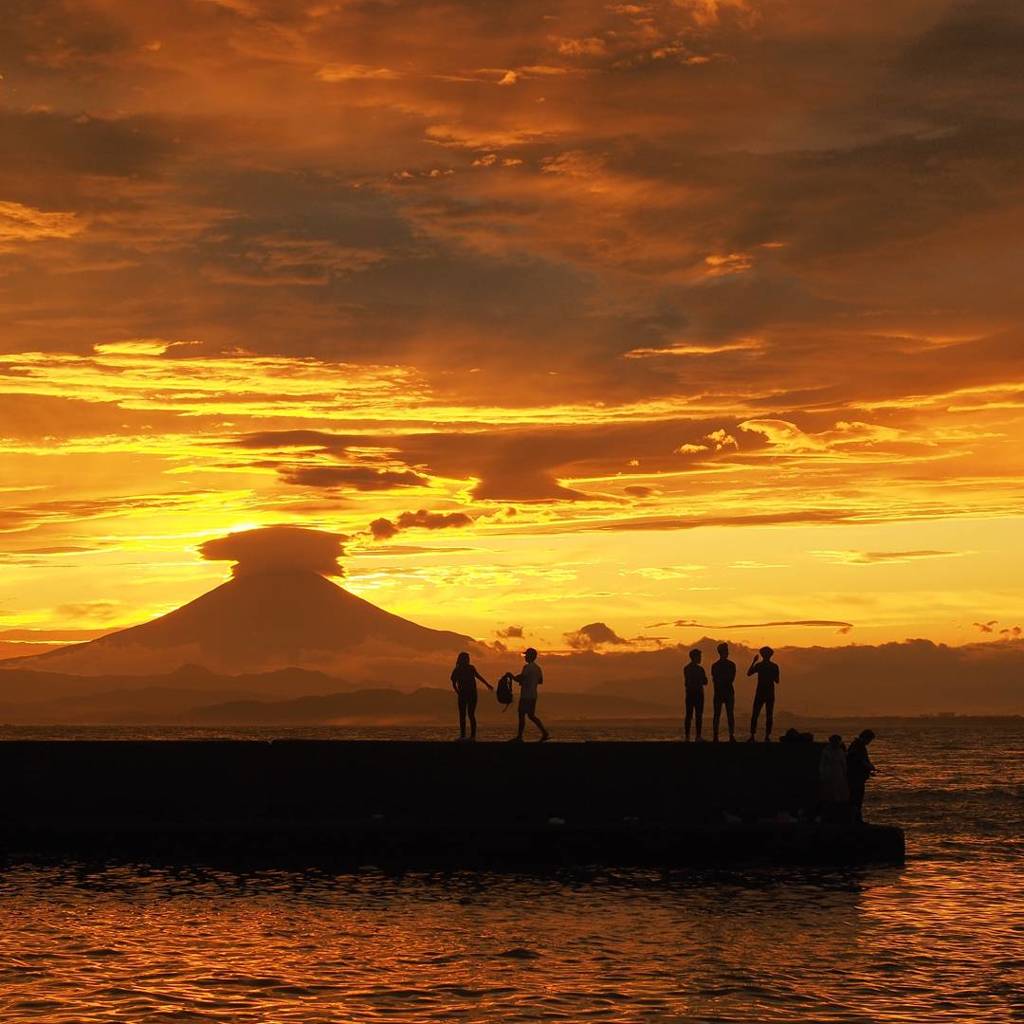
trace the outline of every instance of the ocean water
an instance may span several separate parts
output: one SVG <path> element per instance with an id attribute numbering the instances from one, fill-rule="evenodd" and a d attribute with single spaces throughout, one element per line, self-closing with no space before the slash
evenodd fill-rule
<path id="1" fill-rule="evenodd" d="M 680 871 L 669 874 L 584 869 L 570 874 L 495 875 L 475 873 L 385 875 L 373 870 L 338 876 L 314 872 L 231 872 L 134 864 L 7 865 L 0 880 L 0 1021 L 90 1024 L 94 1022 L 323 1022 L 750 1021 L 976 1022 L 1021 1020 L 1024 1013 L 1024 719 L 880 723 L 872 755 L 882 772 L 869 787 L 869 818 L 905 827 L 910 858 L 904 867 L 849 870 Z M 664 727 L 563 729 L 563 735 L 666 739 Z"/>

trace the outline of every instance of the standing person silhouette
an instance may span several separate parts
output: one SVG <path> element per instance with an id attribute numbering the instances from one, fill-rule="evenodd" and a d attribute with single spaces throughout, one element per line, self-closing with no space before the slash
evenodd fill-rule
<path id="1" fill-rule="evenodd" d="M 778 665 L 770 660 L 774 653 L 772 648 L 765 646 L 754 657 L 747 673 L 748 677 L 756 674 L 758 678 L 752 710 L 749 742 L 754 742 L 758 720 L 762 707 L 765 709 L 765 742 L 770 742 L 772 729 L 776 686 L 780 680 L 780 671 Z"/>
<path id="2" fill-rule="evenodd" d="M 718 743 L 720 719 L 723 706 L 726 711 L 730 742 L 735 742 L 735 699 L 734 682 L 737 670 L 734 662 L 729 659 L 729 645 L 724 642 L 716 646 L 720 658 L 712 664 L 711 673 L 713 685 L 713 740 Z"/>
<path id="3" fill-rule="evenodd" d="M 513 679 L 521 685 L 518 709 L 518 732 L 511 742 L 522 742 L 527 718 L 536 725 L 541 732 L 540 742 L 546 742 L 550 737 L 549 732 L 536 714 L 536 708 L 538 696 L 538 688 L 543 682 L 543 673 L 537 662 L 538 651 L 530 646 L 523 654 L 525 663 L 519 675 L 514 675 Z"/>
<path id="4" fill-rule="evenodd" d="M 849 798 L 854 822 L 863 823 L 863 804 L 865 793 L 866 782 L 877 771 L 868 754 L 868 747 L 875 737 L 875 733 L 870 729 L 865 729 L 850 744 L 847 754 L 847 776 L 849 791 Z"/>
<path id="5" fill-rule="evenodd" d="M 702 740 L 702 721 L 704 705 L 704 690 L 708 682 L 706 672 L 700 663 L 702 655 L 700 649 L 694 649 L 689 652 L 690 661 L 684 668 L 685 704 L 685 741 L 690 741 L 691 723 L 695 717 L 695 735 L 697 742 Z"/>
<path id="6" fill-rule="evenodd" d="M 477 733 L 476 709 L 478 700 L 476 682 L 478 678 L 489 689 L 494 690 L 491 685 L 476 669 L 470 662 L 469 652 L 459 652 L 456 663 L 451 675 L 452 686 L 458 697 L 458 707 L 460 727 L 460 740 L 466 741 L 466 722 L 468 717 L 471 731 L 469 737 L 471 741 L 476 739 Z"/>

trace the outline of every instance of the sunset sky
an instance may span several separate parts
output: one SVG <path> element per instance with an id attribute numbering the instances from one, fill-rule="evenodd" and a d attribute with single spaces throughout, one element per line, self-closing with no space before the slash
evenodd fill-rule
<path id="1" fill-rule="evenodd" d="M 346 535 L 345 586 L 395 613 L 490 640 L 511 625 L 550 648 L 585 623 L 604 620 L 620 637 L 685 641 L 723 630 L 739 641 L 830 645 L 924 637 L 950 643 L 1010 639 L 1024 626 L 1024 119 L 1024 12 L 1018 0 L 778 0 L 361 2 L 346 0 L 6 0 L 0 57 L 0 640 L 67 638 L 139 622 L 176 607 L 229 577 L 230 563 L 203 561 L 197 546 L 231 531 L 287 523 Z"/>

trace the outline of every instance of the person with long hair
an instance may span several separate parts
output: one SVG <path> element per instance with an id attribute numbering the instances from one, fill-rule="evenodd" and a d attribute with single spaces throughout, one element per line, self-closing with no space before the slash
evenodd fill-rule
<path id="1" fill-rule="evenodd" d="M 466 732 L 467 716 L 469 721 L 470 729 L 469 740 L 474 741 L 477 735 L 476 709 L 478 700 L 476 681 L 480 681 L 492 691 L 492 686 L 476 669 L 471 662 L 469 653 L 464 651 L 458 654 L 455 666 L 450 676 L 454 692 L 457 694 L 460 726 L 460 740 L 465 741 L 467 737 Z"/>

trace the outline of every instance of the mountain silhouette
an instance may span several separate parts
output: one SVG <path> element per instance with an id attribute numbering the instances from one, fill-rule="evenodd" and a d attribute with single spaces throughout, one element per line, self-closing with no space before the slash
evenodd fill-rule
<path id="1" fill-rule="evenodd" d="M 0 662 L 1 667 L 86 675 L 168 672 L 188 665 L 231 674 L 296 666 L 339 671 L 365 660 L 442 656 L 452 660 L 459 649 L 477 649 L 473 639 L 457 633 L 430 629 L 388 612 L 352 594 L 313 571 L 293 570 L 248 573 L 238 576 L 172 612 L 151 621 L 89 641 L 42 654 Z"/>

